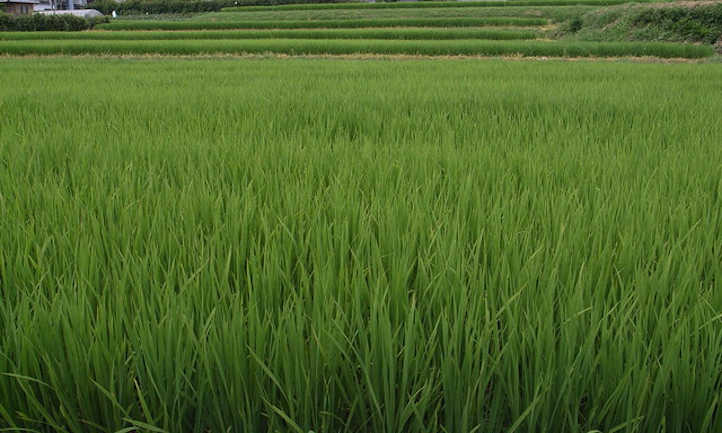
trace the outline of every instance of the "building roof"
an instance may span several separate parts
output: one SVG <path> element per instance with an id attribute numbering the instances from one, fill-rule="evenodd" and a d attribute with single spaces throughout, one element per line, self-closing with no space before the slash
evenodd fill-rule
<path id="1" fill-rule="evenodd" d="M 40 14 L 45 15 L 72 15 L 81 17 L 86 18 L 93 18 L 104 15 L 98 11 L 94 9 L 76 9 L 74 10 L 50 10 L 36 11 Z"/>
<path id="2" fill-rule="evenodd" d="M 37 4 L 41 2 L 38 0 L 0 0 L 0 3 L 14 3 L 33 4 Z"/>

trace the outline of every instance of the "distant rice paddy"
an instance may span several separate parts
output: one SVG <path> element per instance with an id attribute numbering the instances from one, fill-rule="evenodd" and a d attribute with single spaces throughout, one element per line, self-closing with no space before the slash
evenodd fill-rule
<path id="1" fill-rule="evenodd" d="M 474 39 L 499 40 L 520 40 L 537 38 L 536 30 L 469 28 L 404 28 L 382 29 L 367 28 L 365 29 L 329 29 L 307 30 L 246 30 L 216 31 L 212 30 L 196 31 L 139 31 L 65 32 L 8 32 L 0 33 L 0 40 L 198 40 L 211 39 L 215 40 L 224 39 L 394 39 L 417 40 Z"/>
<path id="2" fill-rule="evenodd" d="M 353 28 L 413 27 L 468 27 L 491 26 L 527 26 L 532 27 L 546 24 L 547 20 L 539 18 L 499 17 L 465 18 L 460 18 L 380 19 L 302 20 L 287 20 L 269 21 L 251 20 L 245 21 L 239 20 L 217 21 L 158 21 L 152 20 L 130 21 L 118 21 L 98 26 L 99 29 L 108 30 L 207 30 L 230 29 L 272 29 Z"/>
<path id="3" fill-rule="evenodd" d="M 498 56 L 503 55 L 573 57 L 654 56 L 664 58 L 701 58 L 714 55 L 714 48 L 708 46 L 668 43 L 643 43 L 623 42 L 615 43 L 593 42 L 574 42 L 467 40 L 390 40 L 264 39 L 232 40 L 183 39 L 179 40 L 46 40 L 0 41 L 0 54 L 17 55 L 53 55 L 57 54 L 76 55 L 88 54 L 111 55 L 143 54 L 190 55 L 201 54 L 247 54 L 270 53 L 300 55 L 316 55 L 321 54 L 338 55 L 349 54 L 422 55 L 431 56 L 454 55 Z"/>
<path id="4" fill-rule="evenodd" d="M 268 6 L 244 6 L 223 8 L 224 12 L 268 11 L 273 10 L 342 10 L 404 9 L 447 8 L 472 8 L 495 7 L 544 6 L 575 6 L 579 5 L 592 6 L 604 6 L 628 3 L 627 0 L 521 0 L 498 1 L 491 0 L 487 1 L 434 1 L 400 2 L 356 3 L 352 2 L 344 3 L 332 3 L 284 4 Z"/>

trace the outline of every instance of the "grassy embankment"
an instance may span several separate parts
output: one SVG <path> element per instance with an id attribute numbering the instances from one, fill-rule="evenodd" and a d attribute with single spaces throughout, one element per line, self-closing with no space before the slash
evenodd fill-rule
<path id="1" fill-rule="evenodd" d="M 610 40 L 665 41 L 675 41 L 698 42 L 708 44 L 722 43 L 722 2 L 700 2 L 699 3 L 640 5 L 627 5 L 607 8 L 587 12 L 576 18 L 566 21 L 559 33 L 563 36 L 583 40 L 612 41 Z"/>

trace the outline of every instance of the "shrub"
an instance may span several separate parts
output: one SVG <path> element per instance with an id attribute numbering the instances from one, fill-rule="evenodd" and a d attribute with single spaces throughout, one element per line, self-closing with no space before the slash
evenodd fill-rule
<path id="1" fill-rule="evenodd" d="M 71 15 L 43 15 L 37 14 L 25 16 L 13 16 L 5 14 L 0 14 L 0 31 L 77 31 L 89 29 L 98 22 L 106 22 L 102 20 L 89 21 L 83 18 Z"/>
<path id="2" fill-rule="evenodd" d="M 698 42 L 713 44 L 722 37 L 722 3 L 687 6 L 674 5 L 658 7 L 649 7 L 640 5 L 609 8 L 587 13 L 580 17 L 569 20 L 559 28 L 559 35 L 571 35 L 582 40 L 630 40 L 651 41 Z"/>
<path id="3" fill-rule="evenodd" d="M 632 24 L 637 27 L 654 26 L 658 27 L 661 31 L 673 34 L 679 39 L 693 41 L 700 41 L 708 43 L 715 43 L 722 35 L 722 3 L 713 5 L 702 5 L 694 7 L 670 7 L 645 9 L 632 18 Z"/>
<path id="4" fill-rule="evenodd" d="M 0 6 L 0 31 L 5 30 L 9 28 L 12 21 L 12 17 L 10 15 L 6 14 L 2 11 L 1 4 Z"/>
<path id="5" fill-rule="evenodd" d="M 581 17 L 575 17 L 563 24 L 564 30 L 567 32 L 571 33 L 575 33 L 579 31 L 583 26 L 583 21 Z"/>

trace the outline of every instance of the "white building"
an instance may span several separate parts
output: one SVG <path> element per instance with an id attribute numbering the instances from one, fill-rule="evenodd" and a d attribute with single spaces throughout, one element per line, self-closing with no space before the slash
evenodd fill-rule
<path id="1" fill-rule="evenodd" d="M 63 10 L 67 9 L 67 0 L 40 0 L 40 2 L 35 5 L 34 11 L 38 12 L 50 10 Z M 85 0 L 73 0 L 73 5 L 80 8 L 87 7 L 89 1 Z"/>
<path id="2" fill-rule="evenodd" d="M 38 14 L 49 15 L 72 15 L 83 18 L 93 18 L 104 15 L 102 13 L 94 9 L 75 9 L 73 10 L 47 10 L 39 11 Z"/>

